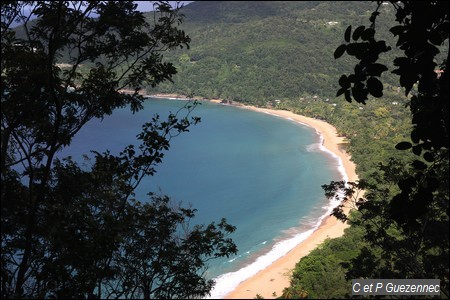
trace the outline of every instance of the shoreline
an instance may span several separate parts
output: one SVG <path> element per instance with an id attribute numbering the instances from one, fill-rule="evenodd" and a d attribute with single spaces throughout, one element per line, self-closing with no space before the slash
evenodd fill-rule
<path id="1" fill-rule="evenodd" d="M 274 262 L 270 265 L 253 276 L 239 283 L 235 289 L 224 296 L 223 299 L 254 299 L 258 294 L 265 298 L 274 298 L 274 294 L 278 297 L 282 295 L 283 289 L 290 285 L 290 276 L 297 262 L 303 257 L 307 255 L 314 249 L 328 238 L 334 238 L 342 236 L 345 230 L 349 225 L 345 224 L 333 217 L 327 216 L 322 221 L 318 228 L 304 240 L 297 245 L 285 255 Z M 241 106 L 244 108 L 273 115 L 304 124 L 313 128 L 322 136 L 324 148 L 339 158 L 345 171 L 345 181 L 353 181 L 358 180 L 355 170 L 355 165 L 350 159 L 350 155 L 339 148 L 339 145 L 345 143 L 344 138 L 337 135 L 335 127 L 330 124 L 320 120 L 304 116 L 298 115 L 290 111 L 260 108 L 249 106 Z"/>
<path id="2" fill-rule="evenodd" d="M 290 286 L 290 277 L 296 264 L 302 257 L 306 256 L 313 250 L 328 238 L 336 238 L 342 236 L 345 229 L 350 226 L 330 216 L 326 216 L 317 228 L 306 239 L 302 241 L 286 254 L 272 263 L 267 267 L 239 283 L 233 290 L 222 297 L 222 299 L 254 299 L 257 294 L 265 298 L 275 298 L 281 296 L 284 288 Z M 224 102 L 220 99 L 214 99 L 194 98 L 193 100 L 221 103 L 272 115 L 296 122 L 313 128 L 322 137 L 322 145 L 325 150 L 340 160 L 340 164 L 343 168 L 342 172 L 345 181 L 357 181 L 358 177 L 355 170 L 356 166 L 351 160 L 351 156 L 340 148 L 340 145 L 346 143 L 345 138 L 338 135 L 335 127 L 324 121 L 296 114 L 290 111 L 256 107 L 234 102 Z M 148 97 L 180 100 L 189 100 L 184 96 L 173 94 L 155 94 Z M 350 209 L 343 209 L 347 214 Z"/>

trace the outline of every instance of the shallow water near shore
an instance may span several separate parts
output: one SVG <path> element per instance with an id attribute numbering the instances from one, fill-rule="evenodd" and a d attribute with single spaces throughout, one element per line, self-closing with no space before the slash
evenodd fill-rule
<path id="1" fill-rule="evenodd" d="M 201 117 L 202 121 L 171 141 L 171 147 L 156 170 L 156 175 L 145 179 L 138 188 L 137 198 L 144 201 L 148 192 L 167 194 L 176 202 L 182 201 L 185 206 L 190 204 L 198 210 L 194 223 L 206 224 L 224 218 L 238 229 L 231 237 L 238 246 L 239 252 L 236 256 L 211 261 L 207 274 L 208 278 L 217 278 L 217 286 L 212 293 L 211 298 L 222 297 L 244 279 L 252 275 L 286 253 L 318 227 L 322 218 L 330 211 L 332 204 L 325 198 L 321 185 L 342 178 L 337 159 L 324 150 L 321 144 L 321 138 L 314 129 L 283 118 L 236 107 L 202 102 L 191 115 Z M 79 132 L 71 146 L 59 156 L 70 155 L 80 162 L 82 154 L 89 154 L 89 150 L 94 149 L 100 152 L 107 149 L 116 154 L 128 144 L 137 144 L 136 135 L 140 132 L 142 124 L 150 121 L 156 112 L 164 119 L 170 111 L 176 113 L 187 101 L 152 99 L 145 102 L 145 109 L 133 115 L 129 109 L 120 109 L 102 121 L 94 120 Z"/>

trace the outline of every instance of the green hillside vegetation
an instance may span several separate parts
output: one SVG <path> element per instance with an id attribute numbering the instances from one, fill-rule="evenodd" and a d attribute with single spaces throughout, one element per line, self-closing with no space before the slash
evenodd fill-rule
<path id="1" fill-rule="evenodd" d="M 290 286 L 283 293 L 284 298 L 350 298 L 350 278 L 364 277 L 371 274 L 377 278 L 413 278 L 425 274 L 441 278 L 442 289 L 446 290 L 448 286 L 448 264 L 448 230 L 441 229 L 441 235 L 429 231 L 418 232 L 414 229 L 403 227 L 392 219 L 388 209 L 389 203 L 400 191 L 396 183 L 413 172 L 409 165 L 424 166 L 429 163 L 423 158 L 408 151 L 398 151 L 394 146 L 410 138 L 412 129 L 410 105 L 411 95 L 417 94 L 417 86 L 412 87 L 413 92 L 406 98 L 404 88 L 400 87 L 397 75 L 392 74 L 394 59 L 401 55 L 393 35 L 389 31 L 395 22 L 395 11 L 393 5 L 381 5 L 376 23 L 376 39 L 386 40 L 392 51 L 382 54 L 378 62 L 390 68 L 380 78 L 384 84 L 383 97 L 375 99 L 369 98 L 366 104 L 350 103 L 335 97 L 340 76 L 352 71 L 357 62 L 347 55 L 336 60 L 333 55 L 337 47 L 343 43 L 344 32 L 349 25 L 370 25 L 369 18 L 377 6 L 375 2 L 331 2 L 326 1 L 284 2 L 208 2 L 193 2 L 183 9 L 186 19 L 182 26 L 192 39 L 189 50 L 177 50 L 166 56 L 179 68 L 173 84 L 163 83 L 156 89 L 147 89 L 148 93 L 160 92 L 190 95 L 208 99 L 217 98 L 282 109 L 327 121 L 336 127 L 339 134 L 347 138 L 348 143 L 342 146 L 351 154 L 361 180 L 358 188 L 364 188 L 372 206 L 352 215 L 350 219 L 351 226 L 341 238 L 329 240 L 301 260 L 295 268 Z M 444 189 L 436 194 L 444 200 L 430 207 L 433 218 L 435 228 L 448 223 L 448 190 Z M 449 180 L 445 164 L 442 170 L 439 163 L 434 166 L 444 182 Z M 444 44 L 435 61 L 443 61 L 448 51 L 448 44 Z M 433 247 L 416 245 L 426 235 Z M 433 262 L 435 270 L 426 268 L 426 260 Z M 413 270 L 414 261 L 418 262 Z"/>
<path id="2" fill-rule="evenodd" d="M 178 72 L 156 86 L 144 81 L 143 86 L 148 94 L 171 93 L 209 99 L 216 98 L 260 106 L 293 111 L 299 114 L 324 120 L 335 126 L 340 135 L 346 137 L 347 143 L 342 145 L 357 165 L 357 174 L 361 180 L 357 188 L 365 190 L 365 196 L 373 205 L 352 214 L 349 219 L 351 226 L 342 237 L 327 241 L 297 263 L 290 286 L 284 290 L 283 298 L 350 298 L 350 278 L 357 278 L 376 273 L 377 278 L 412 278 L 418 274 L 445 275 L 442 288 L 448 290 L 448 150 L 434 153 L 438 158 L 447 157 L 435 162 L 407 151 L 398 151 L 394 145 L 412 138 L 411 101 L 420 89 L 414 85 L 411 95 L 405 96 L 404 84 L 400 88 L 398 76 L 393 74 L 392 62 L 400 53 L 395 47 L 396 40 L 389 30 L 395 22 L 395 12 L 392 5 L 380 5 L 376 37 L 385 40 L 394 50 L 381 55 L 379 62 L 390 69 L 381 76 L 384 87 L 382 98 L 370 98 L 366 104 L 346 102 L 343 96 L 336 98 L 340 75 L 351 73 L 357 61 L 348 55 L 335 59 L 333 53 L 344 41 L 344 33 L 349 26 L 370 25 L 369 18 L 377 6 L 377 2 L 361 1 L 203 1 L 190 3 L 181 10 L 185 17 L 180 27 L 190 36 L 189 48 L 175 49 L 164 53 L 164 60 L 174 64 Z M 446 188 L 432 190 L 441 199 L 428 206 L 430 216 L 429 223 L 435 232 L 424 230 L 418 234 L 416 229 L 402 227 L 392 219 L 387 208 L 391 199 L 401 191 L 396 182 L 414 171 L 411 162 L 425 173 L 431 170 L 439 175 L 424 184 L 431 189 L 439 185 L 434 180 L 438 177 Z M 77 70 L 81 75 L 73 76 L 74 83 L 87 75 L 94 62 L 85 61 Z M 447 41 L 436 60 L 441 61 L 448 53 L 448 28 Z M 68 63 L 68 53 L 61 52 L 58 62 Z M 415 270 L 408 269 L 415 260 L 420 260 Z M 412 189 L 413 183 L 402 181 L 404 187 Z M 423 240 L 430 244 L 415 246 L 416 241 Z M 153 18 L 153 13 L 146 13 L 147 20 Z M 434 264 L 427 270 L 427 262 Z M 357 271 L 356 265 L 365 267 Z M 95 62 L 103 62 L 102 56 Z M 22 35 L 19 27 L 17 34 Z"/>
<path id="3" fill-rule="evenodd" d="M 346 233 L 343 237 L 332 239 L 328 239 L 297 264 L 291 280 L 291 286 L 284 291 L 283 298 L 292 299 L 304 298 L 306 297 L 318 299 L 341 298 L 351 298 L 351 283 L 346 278 L 346 274 L 348 262 L 357 257 L 361 249 L 366 245 L 363 241 L 363 231 L 361 227 L 353 226 L 346 229 Z"/>
<path id="4" fill-rule="evenodd" d="M 174 84 L 164 83 L 155 89 L 148 89 L 149 93 L 159 92 L 185 94 L 208 98 L 219 98 L 249 103 L 264 106 L 267 101 L 279 99 L 284 100 L 316 95 L 326 98 L 332 98 L 336 93 L 339 76 L 352 64 L 350 59 L 335 60 L 333 54 L 336 46 L 341 43 L 345 28 L 350 24 L 367 20 L 376 3 L 368 2 L 329 2 L 325 1 L 287 2 L 280 1 L 266 2 L 209 2 L 193 2 L 182 9 L 185 19 L 182 27 L 192 39 L 189 49 L 178 50 L 167 54 L 167 59 L 175 64 L 179 71 L 174 78 Z M 380 26 L 386 26 L 390 20 L 380 20 Z M 389 82 L 394 82 L 391 77 Z"/>
<path id="5" fill-rule="evenodd" d="M 353 127 L 344 119 L 339 120 L 328 110 L 316 105 L 311 109 L 298 110 L 324 116 L 339 128 L 345 128 L 344 134 L 351 139 L 350 147 L 353 158 L 358 165 L 361 180 L 347 188 L 341 183 L 334 182 L 323 186 L 327 197 L 340 197 L 336 192 L 344 189 L 349 201 L 360 208 L 348 218 L 339 208 L 332 214 L 341 220 L 348 220 L 352 225 L 341 238 L 329 241 L 298 262 L 293 274 L 290 287 L 284 290 L 283 298 L 350 298 L 350 278 L 440 278 L 440 298 L 448 298 L 449 266 L 448 203 L 449 199 L 448 178 L 448 3 L 441 2 L 435 3 L 422 2 L 396 5 L 396 22 L 390 30 L 399 37 L 396 46 L 405 51 L 395 58 L 399 83 L 409 96 L 406 107 L 410 109 L 412 124 L 409 130 L 410 134 L 399 141 L 397 134 L 383 134 L 389 131 L 404 130 L 408 127 L 402 120 L 403 114 L 398 114 L 396 100 L 389 109 L 389 99 L 393 99 L 392 91 L 381 96 L 376 89 L 371 89 L 368 83 L 372 75 L 357 77 L 356 67 L 351 93 L 345 96 L 347 100 L 352 99 L 361 104 L 360 109 L 369 108 L 374 99 L 365 99 L 353 87 L 369 78 L 367 85 L 369 92 L 387 101 L 384 106 L 373 107 L 363 118 L 368 122 L 361 122 L 357 113 L 349 120 L 357 122 Z M 351 27 L 346 30 L 346 50 L 358 45 L 357 37 L 350 41 Z M 360 66 L 374 63 L 370 54 L 360 54 Z M 383 151 L 384 146 L 391 144 L 399 151 Z M 340 80 L 340 85 L 346 92 L 350 89 L 350 85 Z M 436 65 L 442 72 L 441 77 L 435 73 Z M 353 249 L 353 256 L 341 257 Z M 357 194 L 362 190 L 366 191 L 362 199 Z M 347 55 L 356 56 L 356 52 L 347 51 Z M 362 132 L 368 133 L 361 142 Z M 380 165 L 374 167 L 378 160 Z"/>
<path id="6" fill-rule="evenodd" d="M 387 90 L 383 98 L 376 101 L 371 101 L 364 105 L 357 105 L 340 100 L 335 100 L 307 97 L 302 97 L 296 100 L 287 101 L 279 106 L 299 114 L 323 120 L 332 124 L 336 127 L 338 134 L 347 138 L 348 143 L 343 145 L 346 151 L 352 154 L 352 159 L 356 164 L 356 169 L 357 173 L 361 178 L 365 178 L 370 174 L 377 170 L 378 162 L 386 161 L 389 157 L 394 157 L 405 162 L 411 159 L 413 155 L 405 154 L 395 150 L 394 145 L 407 137 L 411 127 L 409 113 L 405 107 L 407 101 L 400 92 Z"/>
<path id="7" fill-rule="evenodd" d="M 385 90 L 385 97 L 369 102 L 366 106 L 350 104 L 335 98 L 339 77 L 351 68 L 353 61 L 347 57 L 335 60 L 333 54 L 336 47 L 342 42 L 344 31 L 348 25 L 367 21 L 376 4 L 369 2 L 347 2 L 317 1 L 293 2 L 289 1 L 259 2 L 208 2 L 192 2 L 182 9 L 185 16 L 183 27 L 192 39 L 190 48 L 169 52 L 166 57 L 177 66 L 179 72 L 174 77 L 174 83 L 163 83 L 155 89 L 148 89 L 149 93 L 157 92 L 174 93 L 239 101 L 261 106 L 269 105 L 281 109 L 291 110 L 300 114 L 325 120 L 336 126 L 340 134 L 347 137 L 349 141 L 348 149 L 357 165 L 359 176 L 375 171 L 377 163 L 392 155 L 405 160 L 404 153 L 398 153 L 393 146 L 405 138 L 411 130 L 409 113 L 405 106 L 407 102 L 393 75 L 386 72 L 385 79 L 389 83 Z M 386 17 L 378 22 L 381 29 L 387 29 L 392 20 Z M 383 62 L 388 63 L 395 53 L 386 55 Z M 386 36 L 386 30 L 379 30 L 383 37 L 393 40 L 391 36 Z M 385 6 L 384 10 L 391 10 L 391 6 Z M 281 100 L 279 104 L 272 100 Z"/>

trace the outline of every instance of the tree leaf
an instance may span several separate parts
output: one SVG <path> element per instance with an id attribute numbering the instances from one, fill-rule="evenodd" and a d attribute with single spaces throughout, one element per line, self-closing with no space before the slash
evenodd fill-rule
<path id="1" fill-rule="evenodd" d="M 378 97 L 376 98 L 382 97 L 383 93 L 383 85 L 378 79 L 374 77 L 370 77 L 367 81 L 367 85 L 369 93 L 375 97 Z"/>
<path id="2" fill-rule="evenodd" d="M 351 85 L 350 81 L 346 75 L 342 75 L 339 80 L 339 83 L 342 88 L 347 89 L 351 86 Z"/>
<path id="3" fill-rule="evenodd" d="M 410 134 L 412 142 L 417 143 L 419 143 L 420 139 L 419 133 L 417 129 L 415 127 L 411 132 L 411 134 Z"/>
<path id="4" fill-rule="evenodd" d="M 413 167 L 418 170 L 423 170 L 427 169 L 427 165 L 421 161 L 417 160 L 414 160 L 412 164 Z"/>
<path id="5" fill-rule="evenodd" d="M 370 40 L 368 39 L 372 39 L 374 38 L 375 30 L 371 28 L 366 28 L 368 29 L 365 29 L 363 33 L 361 35 L 361 39 L 365 41 Z"/>
<path id="6" fill-rule="evenodd" d="M 361 59 L 366 51 L 370 46 L 371 45 L 367 42 L 364 42 L 360 43 L 352 43 L 347 46 L 347 53 L 352 56 L 355 56 L 356 58 Z"/>
<path id="7" fill-rule="evenodd" d="M 404 32 L 406 28 L 404 28 L 406 27 L 402 25 L 398 25 L 393 27 L 389 30 L 389 31 L 395 35 L 393 36 L 396 36 Z"/>
<path id="8" fill-rule="evenodd" d="M 415 155 L 420 156 L 420 155 L 422 151 L 422 147 L 419 145 L 414 146 L 412 147 L 412 151 Z"/>
<path id="9" fill-rule="evenodd" d="M 433 162 L 434 160 L 434 155 L 430 152 L 425 152 L 423 156 L 426 161 L 429 162 Z"/>
<path id="10" fill-rule="evenodd" d="M 336 95 L 336 97 L 338 97 L 343 94 L 345 94 L 343 93 L 347 90 L 343 88 L 342 88 L 340 89 L 339 89 Z"/>
<path id="11" fill-rule="evenodd" d="M 365 30 L 365 26 L 360 26 L 356 28 L 352 36 L 352 39 L 355 41 L 357 41 L 361 35 L 364 31 Z"/>
<path id="12" fill-rule="evenodd" d="M 398 143 L 395 147 L 397 150 L 406 150 L 411 148 L 412 146 L 412 144 L 408 142 L 402 142 Z"/>
<path id="13" fill-rule="evenodd" d="M 351 103 L 352 101 L 351 95 L 350 94 L 350 90 L 346 90 L 345 93 L 345 98 L 347 102 Z"/>
<path id="14" fill-rule="evenodd" d="M 363 84 L 357 84 L 351 89 L 353 97 L 358 103 L 365 103 L 365 100 L 367 100 L 368 90 Z"/>
<path id="15" fill-rule="evenodd" d="M 370 75 L 375 76 L 381 76 L 382 72 L 387 71 L 388 69 L 385 65 L 378 63 L 372 63 L 374 64 L 369 64 L 367 67 L 367 71 Z"/>
<path id="16" fill-rule="evenodd" d="M 334 58 L 337 59 L 341 57 L 347 48 L 347 45 L 345 44 L 340 45 L 335 51 L 334 54 Z"/>
<path id="17" fill-rule="evenodd" d="M 344 38 L 346 42 L 350 42 L 351 30 L 351 25 L 349 25 L 346 30 L 344 36 Z"/>
<path id="18" fill-rule="evenodd" d="M 401 190 L 406 191 L 410 191 L 412 187 L 413 187 L 416 185 L 416 181 L 414 177 L 410 176 L 404 179 L 399 180 L 398 185 L 399 186 Z"/>
<path id="19" fill-rule="evenodd" d="M 400 77 L 400 82 L 401 86 L 405 88 L 405 96 L 408 95 L 412 88 L 415 83 L 417 82 L 418 78 L 416 74 L 407 73 L 403 73 Z"/>

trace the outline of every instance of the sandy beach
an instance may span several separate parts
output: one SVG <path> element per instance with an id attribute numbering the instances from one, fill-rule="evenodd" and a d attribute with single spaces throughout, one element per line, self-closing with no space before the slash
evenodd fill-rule
<path id="1" fill-rule="evenodd" d="M 306 239 L 285 255 L 257 274 L 242 282 L 231 292 L 224 297 L 224 299 L 254 299 L 258 294 L 267 299 L 274 298 L 281 295 L 284 288 L 289 286 L 291 273 L 297 262 L 320 244 L 326 239 L 342 236 L 347 225 L 333 217 L 327 217 L 323 221 L 319 228 L 315 231 Z M 354 181 L 358 179 L 355 170 L 355 165 L 350 159 L 349 155 L 339 149 L 339 145 L 345 142 L 343 137 L 338 136 L 335 128 L 331 125 L 323 121 L 295 114 L 288 111 L 259 108 L 248 106 L 240 106 L 244 108 L 270 114 L 300 122 L 315 128 L 324 138 L 324 147 L 338 156 L 341 160 L 349 181 Z"/>
<path id="2" fill-rule="evenodd" d="M 290 276 L 297 262 L 303 257 L 307 255 L 314 249 L 328 238 L 334 238 L 342 236 L 347 225 L 333 217 L 328 216 L 324 219 L 319 227 L 308 237 L 293 249 L 270 265 L 253 276 L 241 282 L 234 290 L 223 297 L 223 299 L 254 299 L 258 294 L 266 299 L 276 298 L 282 295 L 282 290 L 290 285 Z M 320 120 L 300 115 L 295 114 L 289 111 L 254 107 L 236 103 L 231 104 L 241 108 L 269 114 L 302 123 L 315 129 L 323 138 L 323 146 L 328 150 L 340 158 L 348 181 L 356 181 L 358 178 L 355 169 L 355 165 L 351 160 L 350 155 L 340 149 L 339 145 L 346 143 L 345 138 L 338 135 L 335 127 L 330 124 Z M 157 98 L 164 98 L 179 99 L 184 97 L 176 94 L 159 94 L 150 96 Z M 212 99 L 206 101 L 217 103 L 222 103 L 222 99 Z M 344 212 L 348 212 L 348 208 L 344 208 Z"/>

